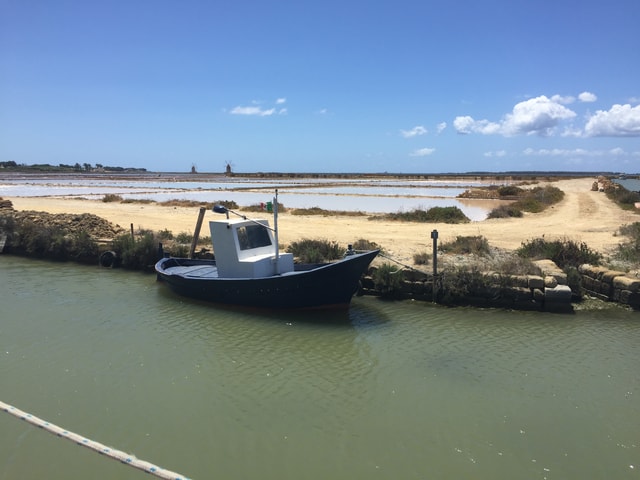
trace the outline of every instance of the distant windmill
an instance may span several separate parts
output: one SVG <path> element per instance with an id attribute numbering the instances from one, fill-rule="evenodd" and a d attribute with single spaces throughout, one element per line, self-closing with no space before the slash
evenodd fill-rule
<path id="1" fill-rule="evenodd" d="M 225 175 L 230 176 L 234 175 L 233 174 L 232 169 L 233 163 L 231 162 L 226 162 L 225 171 Z"/>
<path id="2" fill-rule="evenodd" d="M 195 163 L 193 163 L 191 167 L 191 172 L 192 174 L 196 174 L 197 172 L 197 167 Z"/>

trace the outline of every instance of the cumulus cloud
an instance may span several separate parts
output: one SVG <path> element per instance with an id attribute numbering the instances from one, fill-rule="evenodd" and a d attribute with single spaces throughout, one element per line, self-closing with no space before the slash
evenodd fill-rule
<path id="1" fill-rule="evenodd" d="M 550 99 L 544 95 L 515 104 L 511 113 L 505 115 L 501 122 L 492 122 L 488 120 L 476 120 L 469 116 L 458 116 L 454 121 L 454 127 L 458 133 L 465 134 L 473 133 L 490 134 L 500 134 L 507 136 L 537 134 L 543 136 L 551 135 L 561 121 L 575 117 L 576 113 L 562 105 L 560 101 L 566 102 L 568 98 L 555 96 Z"/>
<path id="2" fill-rule="evenodd" d="M 422 148 L 414 151 L 409 154 L 409 156 L 414 157 L 421 157 L 428 156 L 434 153 L 436 149 L 434 148 Z"/>
<path id="3" fill-rule="evenodd" d="M 612 106 L 610 110 L 606 111 L 600 110 L 590 117 L 585 126 L 585 135 L 591 137 L 613 136 L 616 137 L 636 137 L 640 136 L 640 105 L 633 107 L 629 104 L 621 105 L 617 104 Z"/>
<path id="4" fill-rule="evenodd" d="M 438 124 L 436 128 L 437 130 L 437 134 L 439 134 L 446 129 L 447 125 L 447 123 L 446 122 L 442 122 Z"/>
<path id="5" fill-rule="evenodd" d="M 515 105 L 511 114 L 506 115 L 502 128 L 505 135 L 530 134 L 549 135 L 554 127 L 556 127 L 561 120 L 569 119 L 575 117 L 576 113 L 559 103 L 549 99 L 544 95 L 521 102 Z"/>
<path id="6" fill-rule="evenodd" d="M 401 130 L 401 135 L 405 138 L 410 138 L 428 133 L 428 130 L 423 126 L 419 125 L 414 127 L 410 130 Z"/>
<path id="7" fill-rule="evenodd" d="M 597 100 L 597 96 L 590 92 L 585 92 L 587 91 L 583 92 L 578 95 L 578 99 L 582 102 L 587 102 L 589 103 L 594 102 Z"/>

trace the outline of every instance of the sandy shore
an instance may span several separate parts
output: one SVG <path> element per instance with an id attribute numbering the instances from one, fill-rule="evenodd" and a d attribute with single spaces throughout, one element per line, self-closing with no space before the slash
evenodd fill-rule
<path id="1" fill-rule="evenodd" d="M 454 240 L 457 236 L 480 235 L 486 237 L 491 246 L 507 250 L 516 250 L 525 241 L 543 236 L 550 240 L 566 238 L 578 242 L 583 242 L 591 248 L 607 255 L 620 243 L 621 238 L 615 235 L 621 225 L 640 221 L 640 215 L 622 210 L 607 198 L 603 192 L 590 191 L 595 178 L 582 178 L 557 181 L 552 183 L 566 193 L 562 202 L 542 213 L 536 214 L 527 214 L 522 218 L 494 219 L 454 225 L 442 224 L 424 224 L 370 220 L 366 217 L 332 216 L 296 216 L 284 213 L 279 216 L 280 242 L 284 245 L 303 238 L 335 240 L 344 246 L 361 238 L 378 243 L 392 256 L 400 261 L 412 263 L 413 253 L 432 252 L 431 231 L 438 230 L 440 241 Z M 126 228 L 133 224 L 135 228 L 143 228 L 157 231 L 167 229 L 175 233 L 194 231 L 198 213 L 198 208 L 165 207 L 153 204 L 127 204 L 75 199 L 65 199 L 9 197 L 15 209 L 45 211 L 51 213 L 92 213 Z M 205 221 L 217 215 L 210 212 L 205 217 Z"/>

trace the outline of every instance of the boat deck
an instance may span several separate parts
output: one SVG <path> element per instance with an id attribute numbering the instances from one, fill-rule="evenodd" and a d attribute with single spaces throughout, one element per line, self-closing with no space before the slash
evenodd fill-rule
<path id="1" fill-rule="evenodd" d="M 175 266 L 167 268 L 165 272 L 172 275 L 178 275 L 183 276 L 189 278 L 218 278 L 218 270 L 216 266 L 212 265 L 191 265 L 187 266 Z"/>

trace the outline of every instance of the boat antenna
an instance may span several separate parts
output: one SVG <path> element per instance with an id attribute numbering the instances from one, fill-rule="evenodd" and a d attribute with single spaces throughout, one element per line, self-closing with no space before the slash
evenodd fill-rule
<path id="1" fill-rule="evenodd" d="M 231 213 L 243 219 L 243 220 L 247 220 L 251 222 L 261 226 L 275 232 L 276 230 L 272 228 L 246 216 L 238 213 L 222 205 L 215 205 L 212 209 L 213 212 L 222 214 L 226 214 L 226 218 L 229 219 L 229 213 Z"/>
<path id="2" fill-rule="evenodd" d="M 278 230 L 278 191 L 279 190 L 275 189 L 275 196 L 273 200 L 274 223 L 274 227 L 273 232 L 274 232 L 275 248 L 275 256 L 276 274 L 279 274 L 279 253 Z"/>

